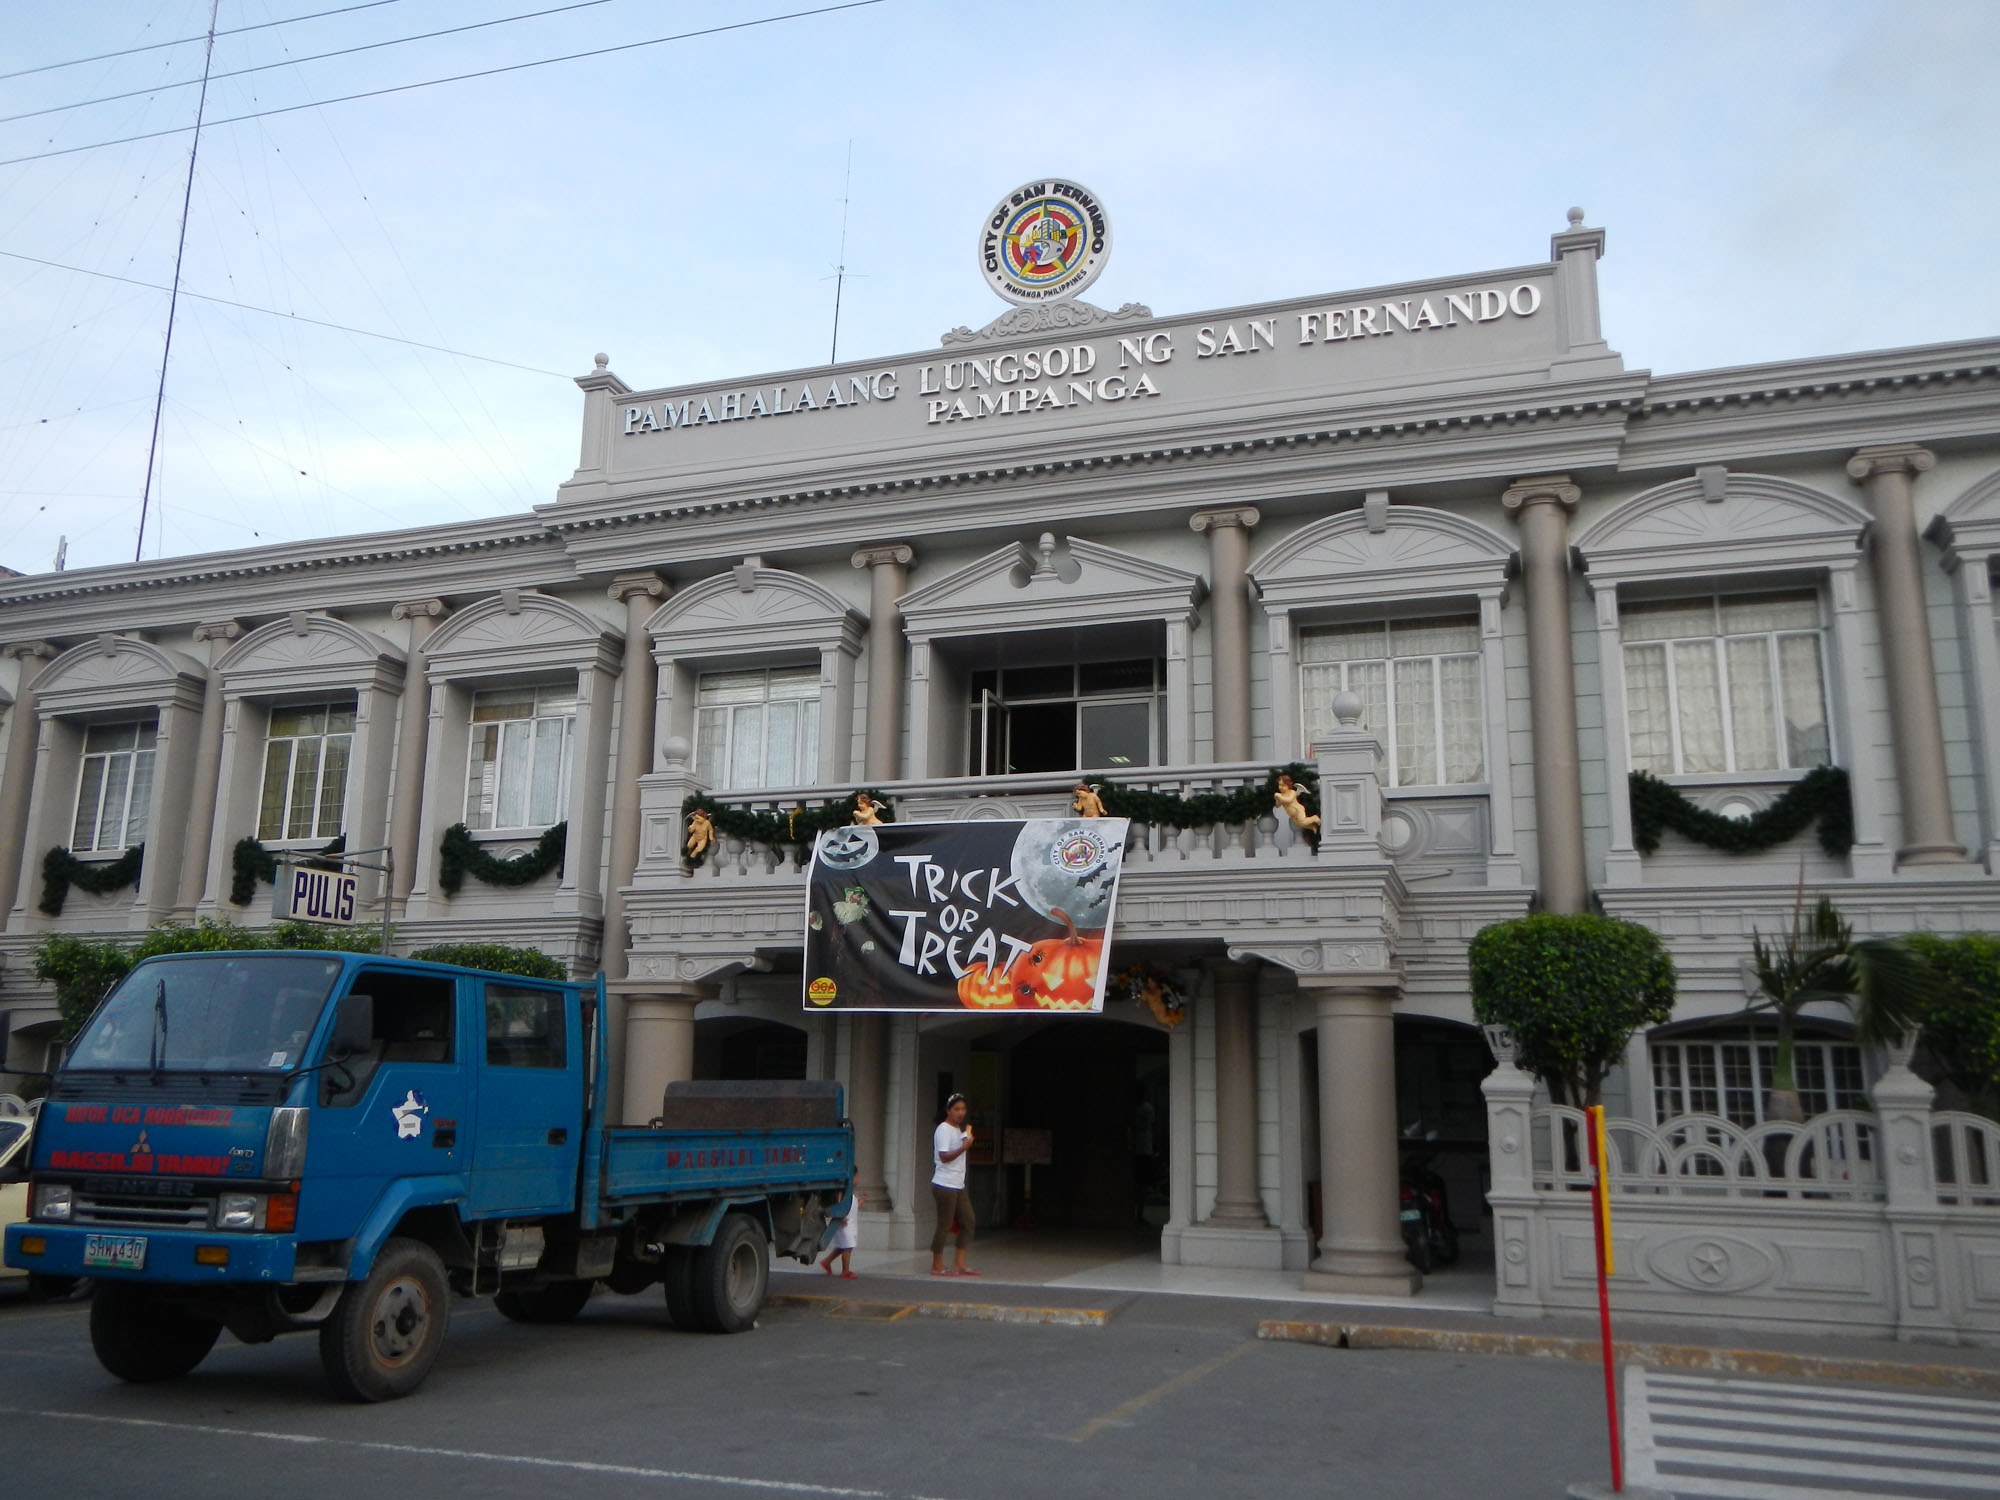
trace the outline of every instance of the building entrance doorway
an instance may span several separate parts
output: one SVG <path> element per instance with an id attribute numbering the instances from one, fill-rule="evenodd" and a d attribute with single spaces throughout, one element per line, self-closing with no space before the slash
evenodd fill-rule
<path id="1" fill-rule="evenodd" d="M 1052 1022 L 1016 1043 L 1007 1055 L 1000 1169 L 1011 1222 L 1052 1230 L 1157 1232 L 1168 1216 L 1168 1053 L 1165 1033 L 1125 1022 L 1080 1019 Z M 1047 1133 L 1047 1163 L 1033 1166 L 1005 1160 L 1008 1131 Z"/>

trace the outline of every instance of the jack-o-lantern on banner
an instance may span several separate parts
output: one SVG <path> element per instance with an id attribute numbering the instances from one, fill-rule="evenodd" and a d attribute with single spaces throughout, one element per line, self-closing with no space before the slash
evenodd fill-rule
<path id="1" fill-rule="evenodd" d="M 806 1010 L 1088 1012 L 1101 1011 L 1110 968 L 1106 953 L 1129 824 L 1119 818 L 986 820 L 843 827 L 820 834 L 809 873 L 804 992 Z"/>

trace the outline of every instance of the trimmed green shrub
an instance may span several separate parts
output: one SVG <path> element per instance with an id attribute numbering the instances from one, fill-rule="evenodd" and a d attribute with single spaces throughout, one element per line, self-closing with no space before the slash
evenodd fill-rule
<path id="1" fill-rule="evenodd" d="M 493 944 L 451 943 L 431 946 L 411 953 L 412 958 L 496 972 L 550 980 L 561 980 L 567 977 L 563 966 L 558 960 L 535 948 Z"/>
<path id="2" fill-rule="evenodd" d="M 2000 1119 L 2000 936 L 1980 932 L 1951 937 L 1921 932 L 1906 939 L 1907 946 L 1926 964 L 1933 978 L 1933 987 L 1918 1016 L 1925 1050 L 1944 1080 L 1982 1113 Z"/>
<path id="3" fill-rule="evenodd" d="M 1633 1031 L 1671 1019 L 1676 989 L 1675 968 L 1659 937 L 1645 926 L 1589 914 L 1567 915 L 1541 913 L 1489 926 L 1475 936 L 1469 947 L 1473 1009 L 1480 1023 L 1503 1025 L 1512 1033 L 1520 1066 L 1544 1081 L 1556 1102 L 1579 1106 L 1598 1103 L 1603 1079 L 1621 1060 Z"/>

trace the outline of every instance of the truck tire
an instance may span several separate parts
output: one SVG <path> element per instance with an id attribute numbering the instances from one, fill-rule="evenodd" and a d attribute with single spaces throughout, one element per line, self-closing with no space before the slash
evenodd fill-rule
<path id="1" fill-rule="evenodd" d="M 692 1279 L 695 1252 L 686 1246 L 667 1246 L 664 1252 L 661 1278 L 668 1315 L 676 1327 L 689 1332 L 703 1331 L 703 1326 L 697 1314 Z"/>
<path id="2" fill-rule="evenodd" d="M 724 1218 L 711 1244 L 695 1252 L 691 1277 L 696 1316 L 705 1331 L 734 1334 L 752 1327 L 765 1298 L 769 1269 L 768 1252 L 764 1233 L 754 1219 L 742 1213 L 730 1213 Z"/>
<path id="3" fill-rule="evenodd" d="M 435 1251 L 419 1240 L 397 1237 L 383 1245 L 365 1282 L 350 1285 L 319 1334 L 321 1364 L 334 1393 L 358 1402 L 378 1402 L 407 1396 L 422 1384 L 441 1350 L 448 1324 L 450 1290 L 444 1266 Z"/>
<path id="4" fill-rule="evenodd" d="M 495 1308 L 511 1321 L 534 1324 L 557 1324 L 571 1321 L 580 1313 L 590 1297 L 594 1283 L 587 1280 L 557 1282 L 530 1288 L 500 1292 L 495 1298 Z"/>
<path id="5" fill-rule="evenodd" d="M 211 1350 L 222 1331 L 221 1319 L 204 1319 L 159 1297 L 152 1288 L 138 1285 L 99 1285 L 91 1306 L 90 1329 L 93 1350 L 104 1369 L 124 1382 L 147 1383 L 175 1379 L 196 1368 Z"/>

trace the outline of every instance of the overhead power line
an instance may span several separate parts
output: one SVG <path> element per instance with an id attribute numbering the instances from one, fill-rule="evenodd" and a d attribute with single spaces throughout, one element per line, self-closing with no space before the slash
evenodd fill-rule
<path id="1" fill-rule="evenodd" d="M 149 44 L 86 57 L 45 64 L 0 74 L 0 80 L 8 79 L 136 54 L 208 41 L 205 33 L 196 36 Z M 369 9 L 400 2 L 400 0 L 363 0 L 363 2 L 336 9 L 217 31 L 214 35 L 219 38 Z"/>
<path id="2" fill-rule="evenodd" d="M 205 129 L 332 105 L 517 72 L 557 64 L 626 52 L 650 47 L 881 4 L 884 0 L 847 0 L 843 3 L 702 28 L 636 42 L 606 47 L 287 106 L 283 106 L 204 122 Z M 184 125 L 0 160 L 0 167 L 15 165 L 189 132 L 194 126 Z"/>
<path id="3" fill-rule="evenodd" d="M 212 75 L 208 81 L 218 81 L 427 40 L 600 6 L 612 0 L 575 0 L 568 4 L 538 11 L 493 19 L 420 34 L 366 43 L 326 52 L 261 64 Z M 0 118 L 2 124 L 160 93 L 205 82 L 198 78 L 190 78 L 75 102 L 50 106 Z"/>
<path id="4" fill-rule="evenodd" d="M 565 380 L 573 378 L 559 372 L 349 325 L 197 292 L 182 287 L 179 296 L 366 337 Z M 173 292 L 170 286 L 1 249 L 0 256 L 45 267 L 167 293 Z"/>

